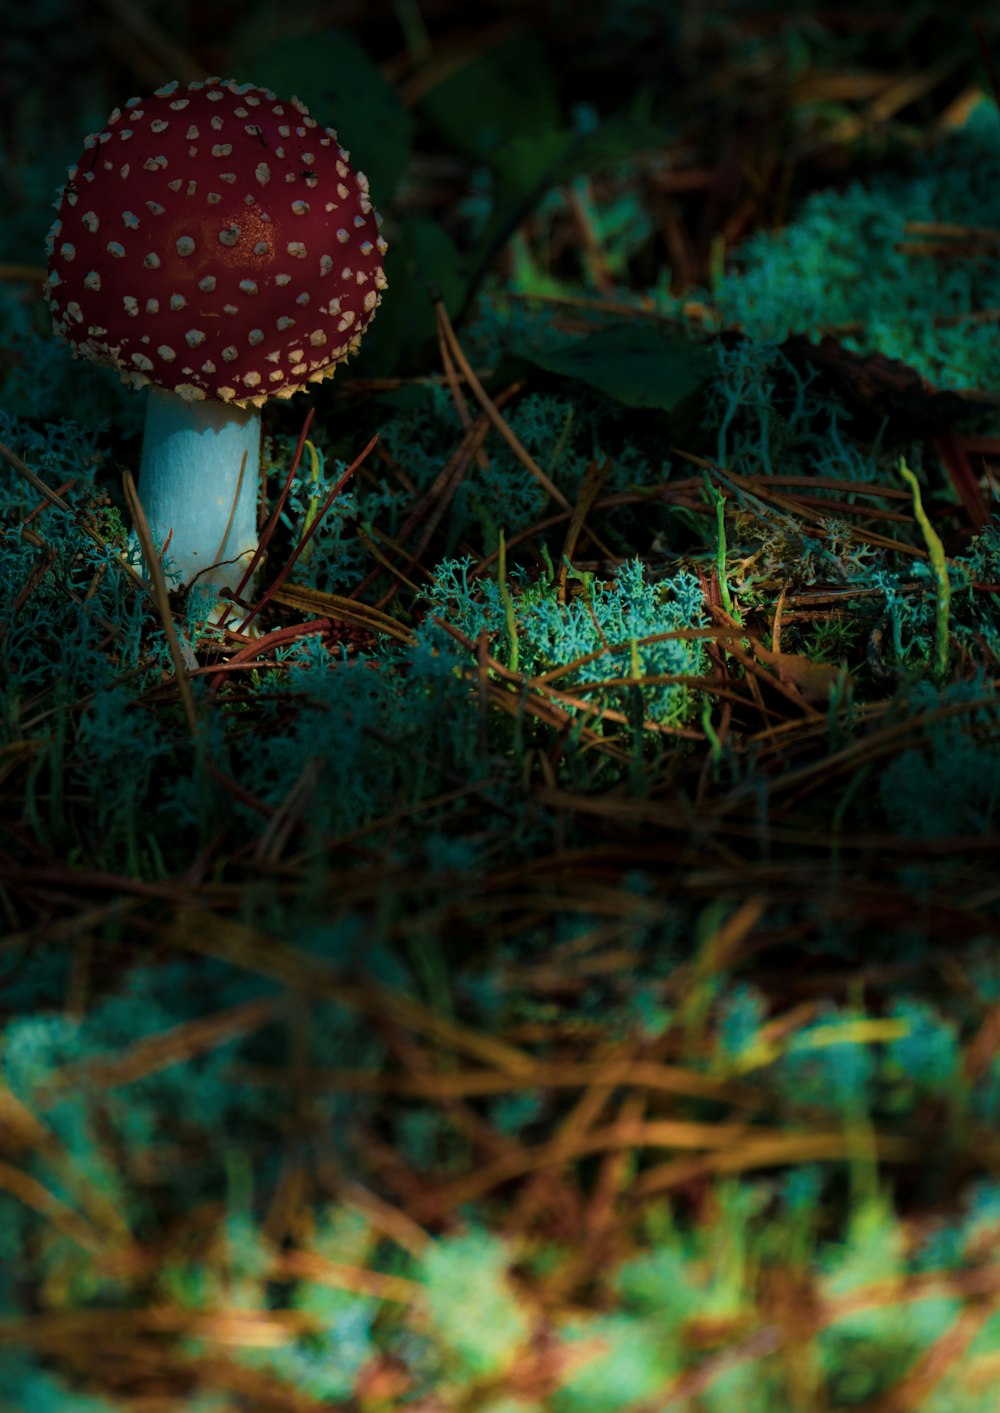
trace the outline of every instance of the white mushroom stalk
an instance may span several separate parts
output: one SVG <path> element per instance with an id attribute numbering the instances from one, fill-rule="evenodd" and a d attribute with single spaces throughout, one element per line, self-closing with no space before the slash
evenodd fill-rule
<path id="1" fill-rule="evenodd" d="M 235 590 L 256 548 L 261 406 L 271 397 L 286 398 L 331 375 L 358 347 L 386 286 L 382 263 L 386 248 L 363 174 L 353 170 L 333 128 L 321 127 L 297 99 L 282 100 L 269 90 L 212 78 L 182 87 L 174 82 L 111 113 L 104 131 L 91 135 L 59 194 L 58 216 L 48 236 L 47 296 L 57 333 L 70 343 L 75 355 L 115 365 L 126 384 L 150 388 L 138 493 L 156 545 L 180 571 L 182 584 Z"/>
<path id="2" fill-rule="evenodd" d="M 149 387 L 138 493 L 155 544 L 185 584 L 209 591 L 236 590 L 258 547 L 257 502 L 260 473 L 261 418 L 257 407 L 243 408 L 214 401 L 188 402 L 160 388 Z"/>

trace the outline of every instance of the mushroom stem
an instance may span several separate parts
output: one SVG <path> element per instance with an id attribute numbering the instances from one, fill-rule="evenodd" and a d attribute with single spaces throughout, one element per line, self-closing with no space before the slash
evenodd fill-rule
<path id="1" fill-rule="evenodd" d="M 165 556 L 180 574 L 182 583 L 208 589 L 235 588 L 257 547 L 257 497 L 260 469 L 260 411 L 255 407 L 242 408 L 210 399 L 191 402 L 155 386 L 149 386 L 138 494 L 155 543 L 160 550 L 170 537 Z"/>

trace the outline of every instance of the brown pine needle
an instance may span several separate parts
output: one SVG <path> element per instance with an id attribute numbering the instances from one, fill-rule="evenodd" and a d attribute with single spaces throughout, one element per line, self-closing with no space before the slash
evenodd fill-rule
<path id="1" fill-rule="evenodd" d="M 201 728 L 188 675 L 189 668 L 198 665 L 191 649 L 185 644 L 186 654 L 178 638 L 168 597 L 161 562 L 153 544 L 151 533 L 130 471 L 126 469 L 124 476 L 124 491 L 151 585 L 154 602 L 167 640 L 168 648 L 174 668 L 175 678 L 191 736 L 195 737 Z"/>

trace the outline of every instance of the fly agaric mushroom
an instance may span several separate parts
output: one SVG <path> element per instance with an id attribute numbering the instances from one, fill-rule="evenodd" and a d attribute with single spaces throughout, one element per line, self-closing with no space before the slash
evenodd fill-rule
<path id="1" fill-rule="evenodd" d="M 175 81 L 112 112 L 103 131 L 86 139 L 83 155 L 58 193 L 57 218 L 49 234 L 46 292 L 56 331 L 71 344 L 74 355 L 114 365 L 126 384 L 149 387 L 138 491 L 155 543 L 165 544 L 185 583 L 235 588 L 256 548 L 261 406 L 270 397 L 285 398 L 330 375 L 356 349 L 386 286 L 381 260 L 386 250 L 364 175 L 352 169 L 332 127 L 321 127 L 296 98 L 284 102 L 269 90 L 212 77 L 181 88 Z"/>

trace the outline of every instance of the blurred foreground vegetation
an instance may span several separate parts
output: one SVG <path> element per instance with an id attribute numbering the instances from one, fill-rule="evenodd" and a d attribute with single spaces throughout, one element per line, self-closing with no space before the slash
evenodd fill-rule
<path id="1" fill-rule="evenodd" d="M 964 5 L 560 4 L 191 5 L 47 2 L 5 17 L 0 207 L 0 1409 L 75 1413 L 387 1413 L 723 1413 L 985 1413 L 1000 1402 L 1000 960 L 998 937 L 1000 566 L 1000 128 L 990 76 L 1000 24 Z M 122 472 L 138 467 L 143 401 L 54 342 L 38 289 L 52 195 L 85 134 L 128 94 L 214 72 L 296 93 L 341 133 L 385 217 L 390 288 L 359 359 L 313 397 L 267 408 L 267 550 L 254 639 L 215 628 L 196 594 L 158 602 L 127 573 Z"/>

